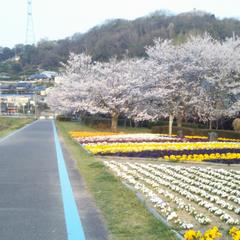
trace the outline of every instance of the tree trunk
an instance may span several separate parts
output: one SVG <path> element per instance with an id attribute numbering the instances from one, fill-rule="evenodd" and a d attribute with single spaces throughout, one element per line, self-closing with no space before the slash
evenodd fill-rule
<path id="1" fill-rule="evenodd" d="M 132 120 L 131 118 L 129 122 L 130 128 L 132 128 Z"/>
<path id="2" fill-rule="evenodd" d="M 177 115 L 177 127 L 180 128 L 182 127 L 183 117 L 182 115 Z"/>
<path id="3" fill-rule="evenodd" d="M 118 122 L 118 120 L 119 114 L 115 113 L 113 113 L 111 117 L 112 117 L 111 122 L 111 129 L 113 132 L 117 132 Z"/>
<path id="4" fill-rule="evenodd" d="M 169 135 L 172 136 L 172 129 L 174 116 L 171 114 L 169 116 Z"/>
<path id="5" fill-rule="evenodd" d="M 225 128 L 223 126 L 224 122 L 221 118 L 220 124 L 220 128 L 223 129 Z"/>
<path id="6" fill-rule="evenodd" d="M 212 130 L 212 120 L 209 120 L 209 130 Z"/>
<path id="7" fill-rule="evenodd" d="M 124 121 L 124 128 L 128 127 L 127 126 L 127 118 L 125 118 Z"/>

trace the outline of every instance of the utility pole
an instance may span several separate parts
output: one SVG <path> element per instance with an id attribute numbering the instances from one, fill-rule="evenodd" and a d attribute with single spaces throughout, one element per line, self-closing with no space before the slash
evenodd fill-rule
<path id="1" fill-rule="evenodd" d="M 34 95 L 35 107 L 35 119 L 37 119 L 37 95 L 35 91 Z"/>
<path id="2" fill-rule="evenodd" d="M 2 107 L 1 109 L 2 101 L 2 83 L 0 83 L 0 115 L 2 115 Z"/>

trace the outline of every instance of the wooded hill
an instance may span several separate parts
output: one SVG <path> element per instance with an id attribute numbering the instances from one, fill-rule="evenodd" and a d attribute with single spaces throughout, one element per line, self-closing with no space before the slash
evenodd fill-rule
<path id="1" fill-rule="evenodd" d="M 145 55 L 145 45 L 152 45 L 153 39 L 161 37 L 165 39 L 168 38 L 174 39 L 176 43 L 184 41 L 189 34 L 200 34 L 207 32 L 217 39 L 224 39 L 233 35 L 240 35 L 240 21 L 236 19 L 218 19 L 212 14 L 199 11 L 195 11 L 174 15 L 169 14 L 161 11 L 159 11 L 147 16 L 131 21 L 121 19 L 107 20 L 104 24 L 94 27 L 84 34 L 77 33 L 72 36 L 65 39 L 54 41 L 43 40 L 39 42 L 34 46 L 18 44 L 13 49 L 0 47 L 0 72 L 9 74 L 13 77 L 23 74 L 28 75 L 41 69 L 50 70 L 57 70 L 61 62 L 65 62 L 68 58 L 69 52 L 73 52 L 77 53 L 84 52 L 93 56 L 93 60 L 105 61 L 114 55 L 120 58 L 125 55 L 132 57 L 136 56 L 141 57 Z M 20 56 L 20 60 L 16 62 L 14 56 Z"/>

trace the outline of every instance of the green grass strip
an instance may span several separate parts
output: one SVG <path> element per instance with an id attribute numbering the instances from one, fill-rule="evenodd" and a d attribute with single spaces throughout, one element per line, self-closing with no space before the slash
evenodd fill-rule
<path id="1" fill-rule="evenodd" d="M 117 240 L 171 240 L 176 239 L 175 235 L 171 231 L 165 224 L 155 218 L 137 198 L 134 193 L 122 184 L 121 181 L 111 174 L 101 161 L 97 160 L 94 156 L 86 152 L 79 144 L 72 140 L 68 133 L 69 131 L 92 130 L 90 127 L 83 126 L 78 123 L 66 122 L 58 122 L 57 126 L 61 136 L 62 136 L 67 147 L 73 158 L 77 161 L 77 165 L 81 174 L 85 181 L 88 189 L 90 191 L 103 215 L 107 225 L 110 235 L 110 239 Z"/>
<path id="2" fill-rule="evenodd" d="M 28 118 L 24 118 L 6 117 L 0 117 L 0 138 L 5 136 L 9 134 L 9 133 L 22 127 L 29 123 L 30 123 L 35 119 Z"/>

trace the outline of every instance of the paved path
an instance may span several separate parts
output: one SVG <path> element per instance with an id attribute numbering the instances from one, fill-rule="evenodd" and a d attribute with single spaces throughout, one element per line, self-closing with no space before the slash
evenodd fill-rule
<path id="1" fill-rule="evenodd" d="M 59 153 L 56 155 L 56 147 L 57 135 L 54 136 L 54 127 L 52 121 L 47 120 L 38 121 L 30 125 L 7 138 L 0 141 L 0 239 L 7 240 L 72 240 L 97 239 L 102 240 L 107 239 L 107 234 L 98 212 L 94 209 L 89 210 L 89 206 L 86 206 L 85 213 L 89 211 L 91 215 L 85 214 L 83 223 L 86 233 L 81 232 L 82 223 L 79 220 L 80 228 L 73 230 L 77 232 L 69 232 L 72 225 L 79 216 L 72 216 L 77 213 L 72 210 L 75 204 L 70 201 L 75 199 L 71 194 L 71 190 L 65 180 L 64 169 L 65 165 L 64 160 L 59 162 Z M 77 196 L 77 212 L 85 212 L 81 205 L 82 198 L 81 193 L 86 196 L 86 189 L 77 189 L 77 186 L 83 187 L 78 175 L 73 166 L 68 170 L 74 177 L 74 195 Z M 92 223 L 98 226 L 97 230 L 89 231 L 90 227 Z M 94 218 L 90 217 L 93 213 L 97 216 Z M 67 165 L 72 165 L 69 161 Z M 60 184 L 61 175 L 63 177 Z M 91 208 L 95 204 L 90 204 Z M 65 152 L 64 156 L 68 156 Z M 68 212 L 69 208 L 72 212 Z M 63 166 L 59 167 L 62 163 Z"/>

